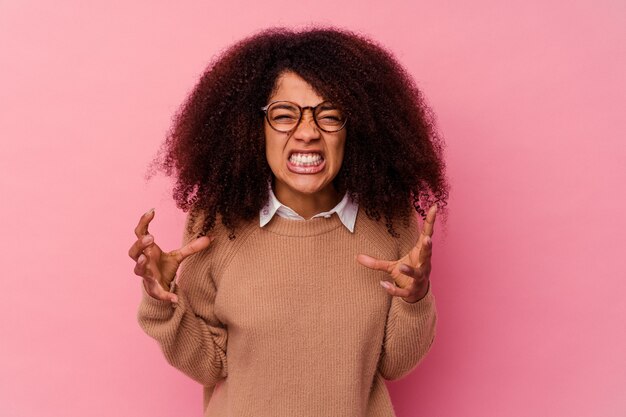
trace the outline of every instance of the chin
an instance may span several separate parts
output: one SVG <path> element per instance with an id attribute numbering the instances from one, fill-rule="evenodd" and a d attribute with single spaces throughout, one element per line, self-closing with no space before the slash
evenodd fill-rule
<path id="1" fill-rule="evenodd" d="M 323 191 L 326 187 L 326 185 L 319 183 L 315 183 L 293 182 L 288 183 L 289 187 L 298 192 L 304 194 L 314 194 Z"/>

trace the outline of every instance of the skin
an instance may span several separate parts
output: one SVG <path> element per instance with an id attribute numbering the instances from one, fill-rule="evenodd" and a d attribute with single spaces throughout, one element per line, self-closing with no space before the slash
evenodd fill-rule
<path id="1" fill-rule="evenodd" d="M 343 196 L 338 193 L 332 182 L 340 170 L 343 160 L 346 135 L 346 128 L 334 133 L 324 132 L 317 128 L 311 111 L 307 110 L 303 113 L 301 122 L 289 133 L 278 132 L 271 127 L 266 119 L 264 123 L 264 131 L 266 143 L 266 158 L 274 176 L 274 192 L 279 201 L 307 219 L 321 212 L 328 211 L 338 204 Z M 275 91 L 267 103 L 280 100 L 291 101 L 303 107 L 314 106 L 324 101 L 303 78 L 292 72 L 285 72 L 277 79 Z M 324 170 L 314 174 L 302 174 L 289 171 L 287 164 L 288 158 L 294 150 L 305 151 L 313 150 L 322 152 L 325 162 Z"/>
<path id="2" fill-rule="evenodd" d="M 310 111 L 305 111 L 298 126 L 288 133 L 278 132 L 271 128 L 266 119 L 264 129 L 266 144 L 266 158 L 274 176 L 274 192 L 278 199 L 306 219 L 335 207 L 342 197 L 332 184 L 342 165 L 346 136 L 346 127 L 338 132 L 330 133 L 319 130 Z M 182 260 L 191 255 L 207 248 L 213 239 L 205 236 L 193 240 L 183 247 L 166 253 L 155 243 L 155 239 L 147 230 L 155 215 L 153 208 L 141 216 L 135 231 L 137 239 L 128 251 L 129 256 L 136 262 L 134 273 L 143 278 L 144 289 L 153 298 L 174 303 L 178 302 L 177 295 L 168 291 Z M 380 281 L 381 285 L 390 295 L 403 298 L 405 302 L 414 303 L 423 298 L 428 291 L 431 266 L 433 228 L 438 207 L 434 204 L 429 210 L 416 245 L 403 257 L 394 261 L 377 259 L 364 254 L 356 255 L 356 261 L 368 268 L 387 272 L 391 277 L 395 286 L 390 281 Z M 268 101 L 285 100 L 294 102 L 302 107 L 315 106 L 324 101 L 307 82 L 293 72 L 285 72 L 277 80 L 275 91 Z M 314 174 L 301 174 L 290 171 L 287 166 L 287 160 L 294 150 L 302 151 L 313 150 L 322 152 L 326 164 L 321 171 Z"/>
<path id="3" fill-rule="evenodd" d="M 148 226 L 155 216 L 155 212 L 153 208 L 141 216 L 135 230 L 136 240 L 128 251 L 129 256 L 136 262 L 134 273 L 143 278 L 144 287 L 149 295 L 156 299 L 176 303 L 178 300 L 176 295 L 168 291 L 170 285 L 182 260 L 191 255 L 207 248 L 213 239 L 206 236 L 194 239 L 186 245 L 170 252 L 163 252 L 159 246 L 154 242 L 154 237 L 148 233 Z M 432 242 L 437 205 L 433 205 L 429 210 L 417 242 L 410 252 L 398 260 L 392 261 L 377 259 L 361 253 L 356 257 L 356 261 L 369 268 L 386 272 L 392 277 L 395 286 L 387 281 L 380 281 L 381 285 L 391 296 L 402 297 L 407 303 L 413 303 L 422 299 L 428 291 L 431 268 Z"/>
<path id="4" fill-rule="evenodd" d="M 359 254 L 355 259 L 360 263 L 369 268 L 386 272 L 392 277 L 395 286 L 387 281 L 380 281 L 381 285 L 392 296 L 402 297 L 407 303 L 413 303 L 422 299 L 428 292 L 431 268 L 432 246 L 432 238 L 437 208 L 436 204 L 430 207 L 416 245 L 403 257 L 394 261 L 382 260 L 374 258 L 364 254 Z"/>
<path id="5" fill-rule="evenodd" d="M 136 262 L 134 273 L 143 278 L 144 288 L 149 295 L 156 299 L 177 303 L 178 299 L 176 295 L 168 291 L 171 283 L 182 260 L 191 255 L 207 248 L 212 240 L 212 238 L 204 236 L 193 240 L 186 245 L 170 252 L 163 252 L 159 246 L 154 242 L 154 237 L 148 233 L 148 227 L 156 212 L 152 209 L 142 215 L 134 231 L 137 238 L 129 250 L 128 255 Z"/>

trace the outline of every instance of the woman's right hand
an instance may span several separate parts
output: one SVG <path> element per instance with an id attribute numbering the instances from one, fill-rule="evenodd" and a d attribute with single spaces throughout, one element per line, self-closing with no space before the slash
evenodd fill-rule
<path id="1" fill-rule="evenodd" d="M 170 285 L 182 260 L 187 257 L 208 247 L 212 239 L 205 236 L 195 239 L 179 249 L 164 253 L 154 241 L 154 237 L 148 233 L 148 226 L 155 214 L 153 208 L 141 216 L 135 231 L 137 239 L 128 251 L 129 256 L 136 262 L 134 273 L 142 277 L 146 292 L 152 297 L 159 300 L 177 302 L 177 296 L 169 291 Z"/>

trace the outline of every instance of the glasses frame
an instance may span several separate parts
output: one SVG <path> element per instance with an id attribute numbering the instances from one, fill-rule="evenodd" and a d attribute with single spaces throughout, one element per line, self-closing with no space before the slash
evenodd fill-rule
<path id="1" fill-rule="evenodd" d="M 310 106 L 302 107 L 296 103 L 286 100 L 277 100 L 272 102 L 261 108 L 270 127 L 274 130 L 281 133 L 288 133 L 293 131 L 297 129 L 301 121 L 303 116 L 306 109 L 310 109 L 314 121 L 317 128 L 324 132 L 329 133 L 336 133 L 342 130 L 346 126 L 347 120 L 347 116 L 344 116 L 344 120 L 343 124 L 339 129 L 330 131 L 322 128 L 318 122 L 315 112 L 316 108 L 324 104 L 333 104 L 328 101 L 324 101 L 315 106 Z M 300 115 L 298 120 L 293 128 L 287 131 L 283 131 L 278 129 L 273 126 L 269 119 L 268 108 L 274 104 L 280 102 L 288 103 L 297 107 L 300 111 Z"/>

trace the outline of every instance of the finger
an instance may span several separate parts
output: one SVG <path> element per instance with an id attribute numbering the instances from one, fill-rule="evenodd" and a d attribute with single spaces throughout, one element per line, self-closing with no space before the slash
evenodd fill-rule
<path id="1" fill-rule="evenodd" d="M 419 265 L 425 265 L 430 264 L 431 259 L 432 255 L 432 240 L 429 236 L 425 236 L 422 241 L 420 250 L 419 255 Z"/>
<path id="2" fill-rule="evenodd" d="M 419 289 L 424 287 L 425 283 L 429 282 L 430 267 L 423 266 L 416 268 L 410 266 L 403 263 L 398 269 L 404 274 L 411 278 L 409 285 L 404 285 L 404 288 L 415 288 Z"/>
<path id="3" fill-rule="evenodd" d="M 178 303 L 178 298 L 176 294 L 166 291 L 165 291 L 157 281 L 153 279 L 148 279 L 144 278 L 144 287 L 146 291 L 151 297 L 164 301 L 169 301 L 173 303 Z"/>
<path id="4" fill-rule="evenodd" d="M 429 237 L 433 235 L 435 219 L 438 206 L 435 203 L 429 210 L 426 217 L 421 234 L 425 236 L 429 236 Z"/>
<path id="5" fill-rule="evenodd" d="M 169 289 L 172 282 L 175 278 L 173 277 L 169 281 L 164 279 L 161 271 L 156 263 L 151 261 L 149 256 L 146 258 L 148 259 L 145 268 L 145 272 L 143 276 L 144 279 L 150 279 L 155 281 L 159 286 L 167 291 Z"/>
<path id="6" fill-rule="evenodd" d="M 136 261 L 145 248 L 146 248 L 154 242 L 153 236 L 148 234 L 143 236 L 136 241 L 130 248 L 128 253 L 131 258 Z"/>
<path id="7" fill-rule="evenodd" d="M 146 269 L 147 263 L 147 259 L 145 255 L 141 254 L 138 258 L 134 269 L 134 273 L 139 276 L 143 277 L 147 277 L 147 267 Z"/>
<path id="8" fill-rule="evenodd" d="M 393 265 L 393 261 L 380 260 L 363 254 L 359 254 L 356 258 L 357 261 L 368 268 L 382 271 L 389 272 Z"/>
<path id="9" fill-rule="evenodd" d="M 174 252 L 174 254 L 178 262 L 180 262 L 187 257 L 193 254 L 203 250 L 207 248 L 214 238 L 206 236 L 202 236 L 193 240 L 178 250 Z"/>
<path id="10" fill-rule="evenodd" d="M 416 268 L 406 264 L 402 263 L 398 268 L 401 273 L 417 280 L 422 280 L 424 276 L 423 270 L 422 269 L 418 267 Z"/>
<path id="11" fill-rule="evenodd" d="M 154 217 L 155 212 L 153 208 L 148 211 L 142 215 L 134 231 L 136 237 L 140 239 L 144 235 L 148 234 L 148 226 L 150 222 Z"/>
<path id="12" fill-rule="evenodd" d="M 138 258 L 138 260 L 134 270 L 135 274 L 144 278 L 153 279 L 160 281 L 161 276 L 160 272 L 158 268 L 155 264 L 151 262 L 149 257 L 142 253 Z"/>
<path id="13" fill-rule="evenodd" d="M 151 259 L 148 254 L 146 265 L 146 275 L 143 277 L 147 277 L 156 280 L 164 289 L 168 287 L 163 283 L 161 271 L 158 266 L 156 262 Z"/>
<path id="14" fill-rule="evenodd" d="M 387 281 L 380 281 L 381 286 L 387 291 L 387 293 L 393 296 L 396 296 L 408 298 L 411 294 L 409 290 L 407 289 L 398 287 Z"/>

